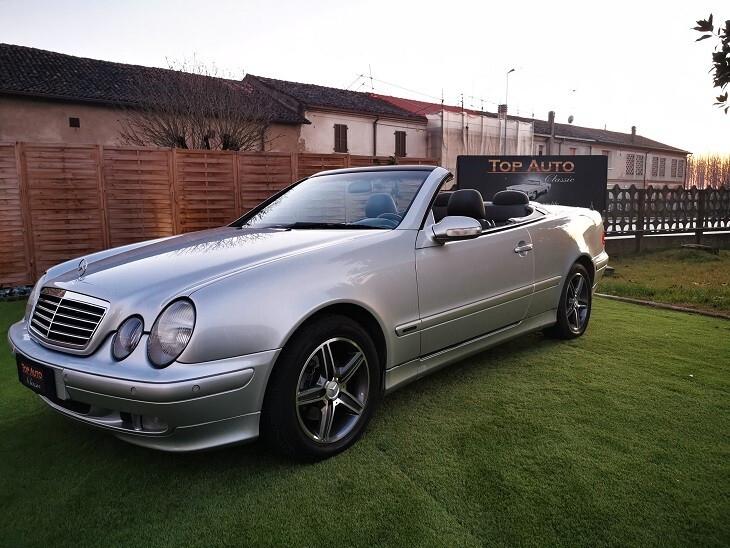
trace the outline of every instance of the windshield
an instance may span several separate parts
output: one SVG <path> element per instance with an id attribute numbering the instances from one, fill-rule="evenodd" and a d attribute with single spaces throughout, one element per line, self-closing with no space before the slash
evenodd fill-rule
<path id="1" fill-rule="evenodd" d="M 313 177 L 302 182 L 280 196 L 240 225 L 246 227 L 277 228 L 304 228 L 391 229 L 398 226 L 430 171 L 424 170 L 398 170 L 343 173 Z"/>

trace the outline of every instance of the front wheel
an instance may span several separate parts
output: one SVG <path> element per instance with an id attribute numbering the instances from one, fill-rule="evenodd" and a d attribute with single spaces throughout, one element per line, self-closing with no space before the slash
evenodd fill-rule
<path id="1" fill-rule="evenodd" d="M 557 321 L 555 325 L 545 330 L 546 335 L 556 338 L 565 339 L 577 338 L 584 333 L 588 325 L 591 313 L 592 299 L 592 291 L 590 278 L 584 266 L 576 263 L 571 269 L 561 293 L 557 314 Z"/>
<path id="2" fill-rule="evenodd" d="M 366 330 L 349 318 L 342 316 L 326 316 L 308 325 L 295 335 L 282 351 L 269 381 L 262 417 L 262 434 L 278 449 L 290 455 L 312 459 L 326 458 L 347 449 L 360 437 L 372 415 L 380 396 L 380 369 L 375 345 Z"/>

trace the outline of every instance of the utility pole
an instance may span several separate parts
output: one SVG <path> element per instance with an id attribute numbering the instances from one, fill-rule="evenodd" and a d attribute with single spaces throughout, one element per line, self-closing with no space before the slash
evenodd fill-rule
<path id="1" fill-rule="evenodd" d="M 507 119 L 508 103 L 509 77 L 512 72 L 516 72 L 514 68 L 511 68 L 506 74 L 506 91 L 505 95 L 504 116 L 503 142 L 502 145 L 502 154 L 506 156 L 507 144 L 507 125 L 508 117 Z"/>

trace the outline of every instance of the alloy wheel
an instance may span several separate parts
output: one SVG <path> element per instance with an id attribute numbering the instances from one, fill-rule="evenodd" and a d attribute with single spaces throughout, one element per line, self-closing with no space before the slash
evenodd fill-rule
<path id="1" fill-rule="evenodd" d="M 327 444 L 340 440 L 352 432 L 364 411 L 368 402 L 370 383 L 370 376 L 367 360 L 363 351 L 354 341 L 346 338 L 332 338 L 322 343 L 309 355 L 302 368 L 298 379 L 295 404 L 300 425 L 307 436 L 318 443 Z"/>
<path id="2" fill-rule="evenodd" d="M 589 309 L 590 290 L 589 283 L 581 273 L 576 273 L 571 279 L 568 286 L 566 294 L 566 307 L 565 307 L 568 326 L 573 333 L 580 333 L 583 329 L 587 320 Z"/>

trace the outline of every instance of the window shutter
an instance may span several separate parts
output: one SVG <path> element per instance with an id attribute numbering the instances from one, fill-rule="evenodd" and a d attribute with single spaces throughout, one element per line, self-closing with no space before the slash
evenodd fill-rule
<path id="1" fill-rule="evenodd" d="M 334 147 L 335 152 L 346 153 L 348 152 L 347 143 L 347 125 L 343 124 L 335 124 L 334 129 L 335 135 L 334 142 L 335 140 Z"/>
<path id="2" fill-rule="evenodd" d="M 395 157 L 406 157 L 406 131 L 395 131 Z"/>

